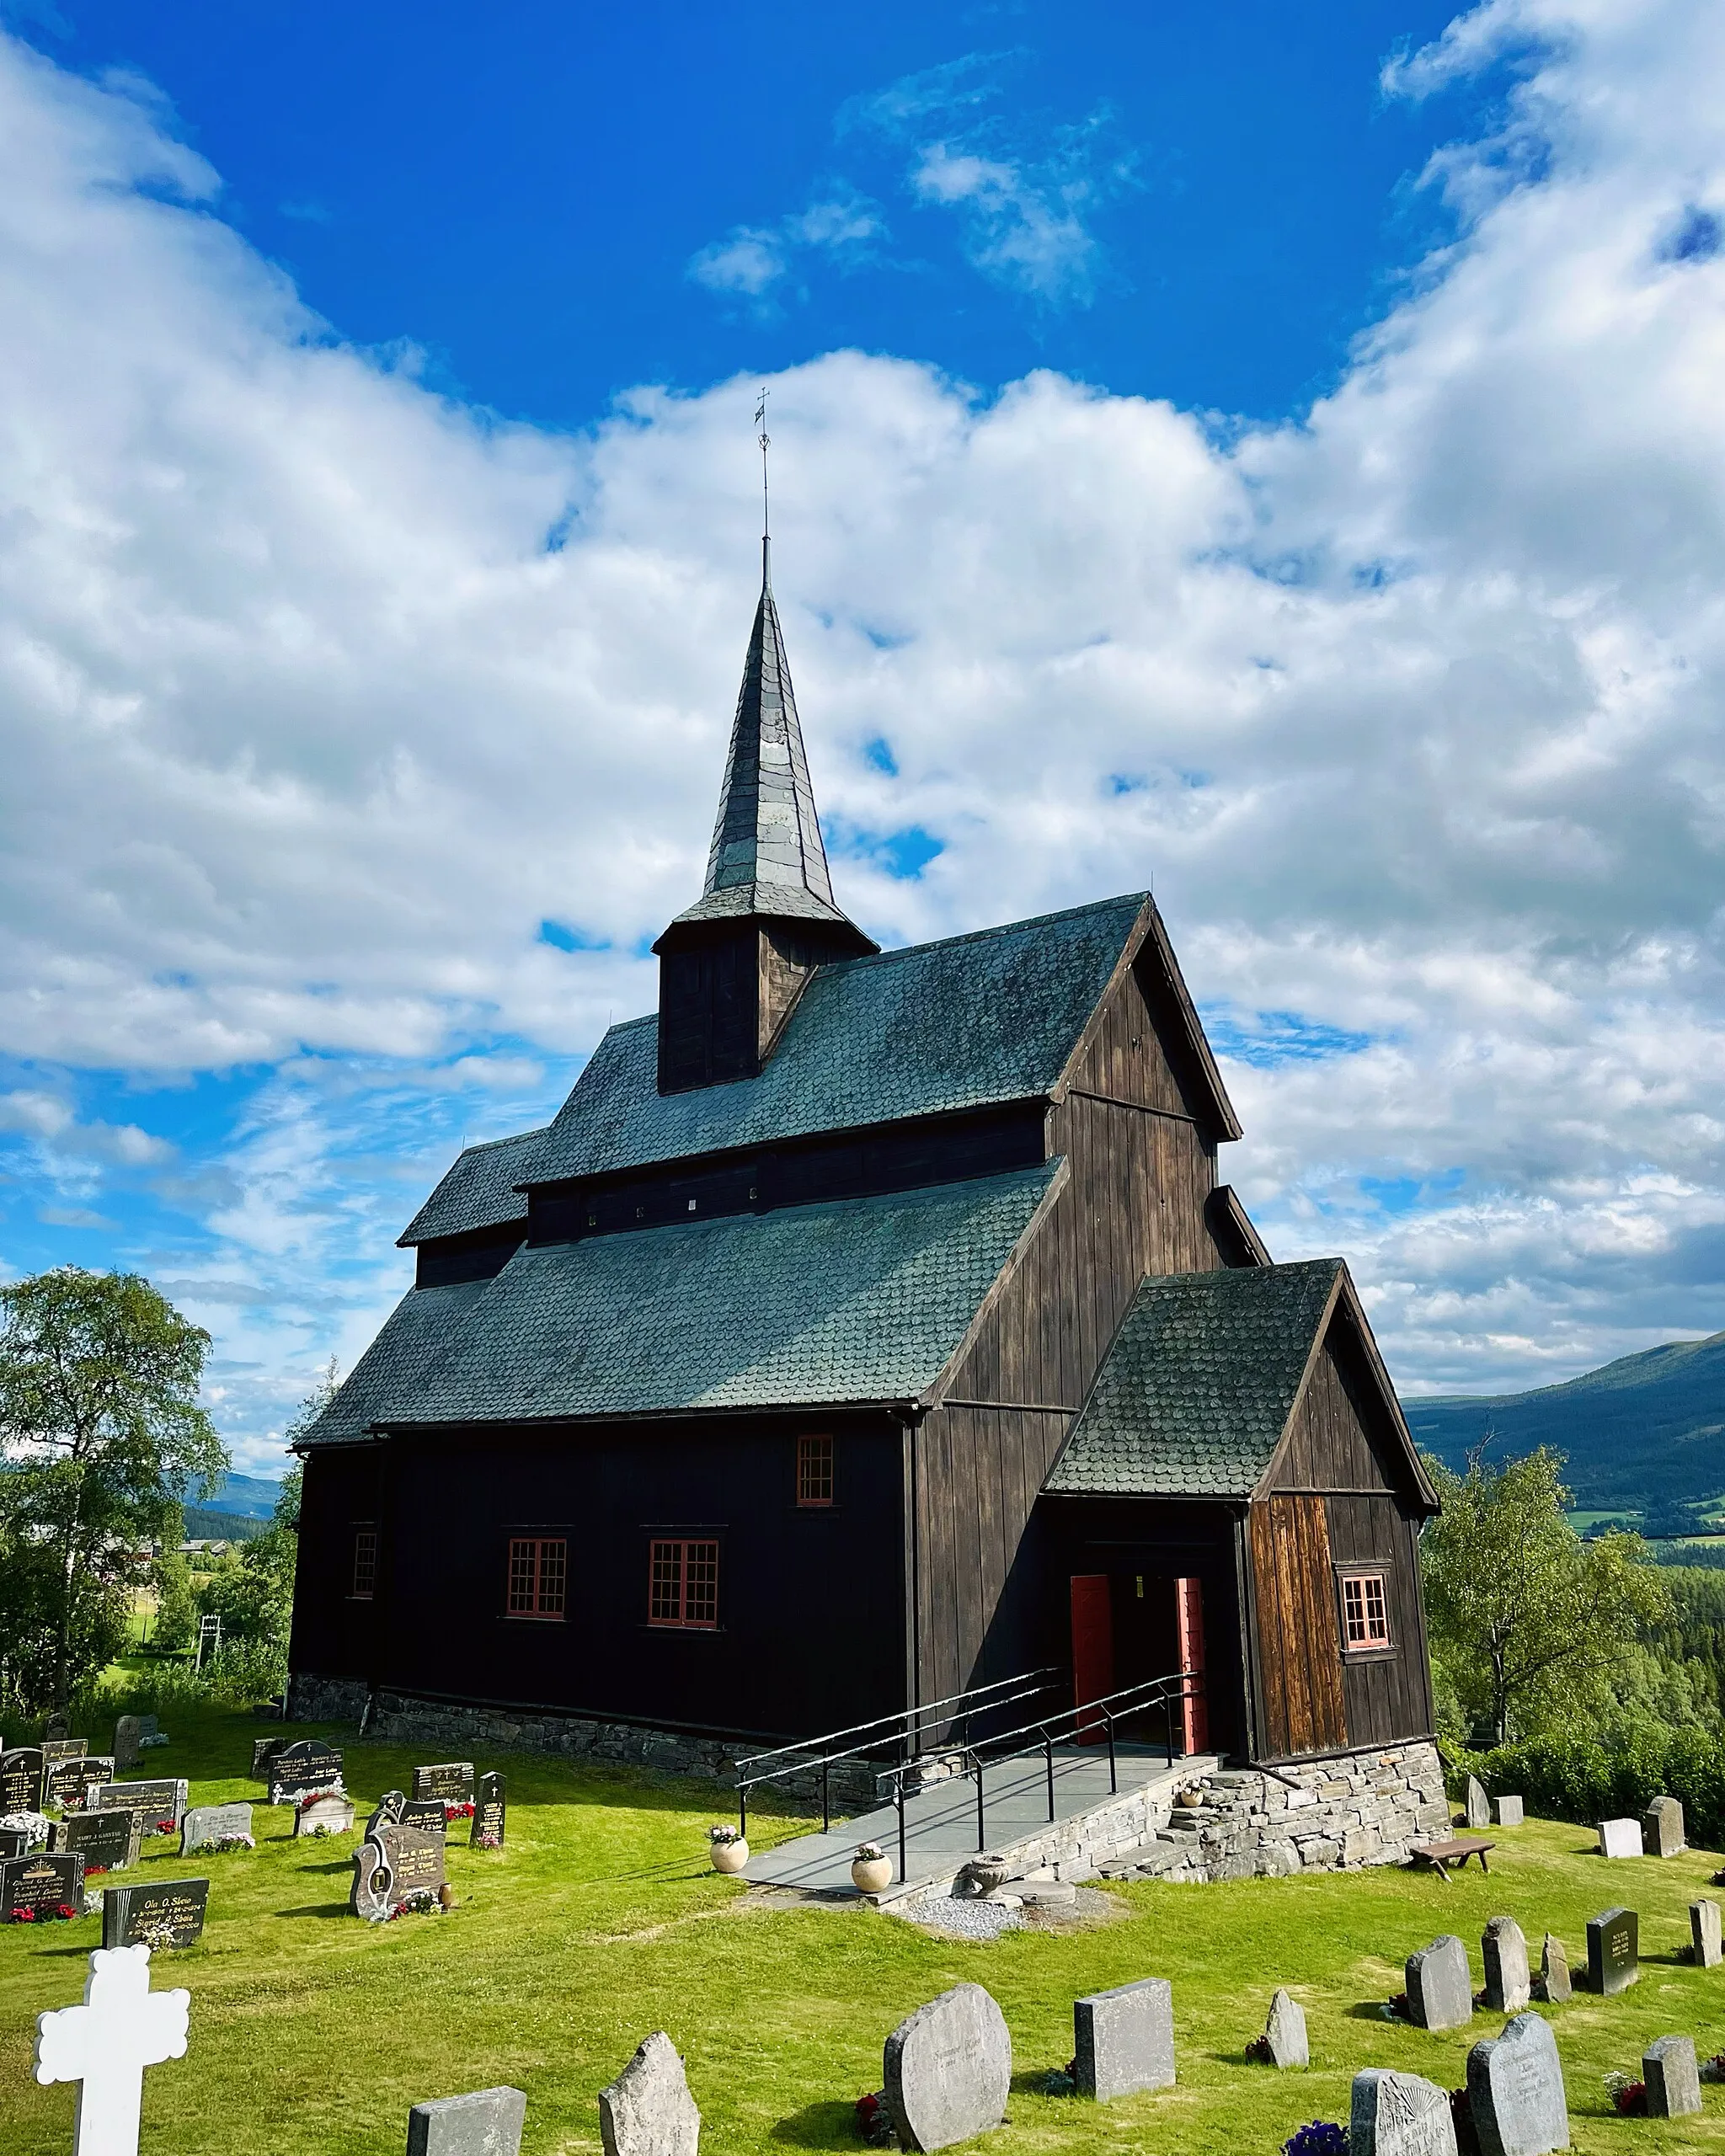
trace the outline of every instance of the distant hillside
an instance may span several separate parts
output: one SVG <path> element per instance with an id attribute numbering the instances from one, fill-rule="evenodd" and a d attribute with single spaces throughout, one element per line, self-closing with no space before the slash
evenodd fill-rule
<path id="1" fill-rule="evenodd" d="M 187 1540 L 235 1541 L 255 1539 L 268 1530 L 265 1519 L 228 1512 L 188 1506 L 184 1508 L 184 1533 Z"/>
<path id="2" fill-rule="evenodd" d="M 271 1516 L 280 1490 L 280 1481 L 230 1473 L 201 1501 L 200 1509 L 236 1515 L 252 1519 L 268 1520 Z"/>
<path id="3" fill-rule="evenodd" d="M 1491 1431 L 1493 1454 L 1522 1454 L 1546 1444 L 1567 1454 L 1566 1476 L 1579 1508 L 1623 1507 L 1637 1511 L 1725 1493 L 1725 1331 L 1700 1341 L 1673 1343 L 1626 1358 L 1567 1383 L 1509 1396 L 1435 1396 L 1402 1401 L 1415 1441 L 1455 1469 L 1462 1466 L 1466 1451 Z"/>

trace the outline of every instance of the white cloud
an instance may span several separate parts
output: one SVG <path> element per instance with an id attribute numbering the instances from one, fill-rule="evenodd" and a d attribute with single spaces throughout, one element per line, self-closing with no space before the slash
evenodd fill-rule
<path id="1" fill-rule="evenodd" d="M 765 308 L 776 302 L 780 284 L 812 257 L 821 257 L 841 270 L 852 270 L 874 259 L 876 243 L 886 236 L 886 227 L 877 205 L 850 189 L 841 187 L 768 227 L 738 226 L 727 237 L 697 251 L 687 264 L 690 278 L 714 292 L 743 297 Z"/>
<path id="2" fill-rule="evenodd" d="M 1340 1246 L 1354 1256 L 1398 1375 L 1443 1387 L 1537 1382 L 1655 1339 L 1725 1324 L 1725 259 L 1673 238 L 1725 201 L 1725 151 L 1714 109 L 1725 17 L 1690 0 L 1485 8 L 1436 60 L 1403 62 L 1402 88 L 1514 40 L 1530 56 L 1498 135 L 1434 163 L 1461 227 L 1302 424 L 1217 440 L 1190 414 L 1039 374 L 985 402 L 907 361 L 836 353 L 775 382 L 777 577 L 822 807 L 860 839 L 840 874 L 850 908 L 890 940 L 943 932 L 1155 881 L 1197 993 L 1217 1018 L 1249 1137 L 1226 1161 L 1284 1255 Z M 224 1396 L 248 1428 L 276 1428 L 331 1345 L 350 1359 L 404 1272 L 390 1241 L 457 1141 L 537 1119 L 606 1020 L 651 1006 L 647 941 L 697 889 L 753 591 L 752 379 L 691 398 L 643 389 L 587 437 L 503 426 L 430 394 L 406 368 L 343 346 L 215 215 L 212 177 L 131 98 L 77 82 L 9 44 L 0 54 L 0 1039 L 43 1069 L 0 1113 L 29 1145 L 70 1145 L 75 1067 L 154 1075 L 261 1067 L 252 1108 L 206 1156 L 172 1164 L 198 1247 L 153 1246 L 152 1269 L 206 1288 Z M 961 210 L 1023 160 L 961 139 L 949 116 L 927 130 Z M 108 1209 L 120 1139 L 83 1140 L 76 1205 Z M 890 836 L 918 827 L 943 847 L 914 880 L 892 878 Z"/>

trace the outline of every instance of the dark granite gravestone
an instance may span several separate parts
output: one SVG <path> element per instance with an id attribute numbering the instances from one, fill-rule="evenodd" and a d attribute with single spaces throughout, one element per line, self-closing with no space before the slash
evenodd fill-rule
<path id="1" fill-rule="evenodd" d="M 139 1716 L 140 1741 L 142 1744 L 148 1745 L 163 1740 L 158 1718 L 153 1712 Z"/>
<path id="2" fill-rule="evenodd" d="M 1526 1940 L 1518 1924 L 1509 1916 L 1497 1916 L 1489 1920 L 1482 1939 L 1486 2006 L 1491 2010 L 1511 2015 L 1520 2014 L 1528 2005 L 1531 1995 L 1529 1957 Z"/>
<path id="3" fill-rule="evenodd" d="M 1572 1983 L 1567 1959 L 1567 1951 L 1560 1939 L 1548 1932 L 1544 1936 L 1537 1995 L 1549 2004 L 1567 2004 L 1572 1997 Z"/>
<path id="4" fill-rule="evenodd" d="M 1171 1983 L 1167 1979 L 1147 1978 L 1078 1999 L 1075 2003 L 1075 2076 L 1078 2094 L 1101 2101 L 1175 2083 L 1176 2076 Z"/>
<path id="5" fill-rule="evenodd" d="M 45 1769 L 60 1762 L 82 1758 L 88 1755 L 88 1739 L 67 1737 L 56 1738 L 45 1738 L 41 1746 Z"/>
<path id="6" fill-rule="evenodd" d="M 71 1811 L 83 1808 L 89 1789 L 110 1783 L 114 1778 L 115 1763 L 111 1755 L 86 1755 L 51 1765 L 45 1769 L 45 1801 L 56 1803 L 64 1810 Z"/>
<path id="7" fill-rule="evenodd" d="M 1634 1910 L 1616 1907 L 1587 1920 L 1586 1929 L 1589 1985 L 1604 1996 L 1614 1996 L 1638 1980 L 1638 1914 Z"/>
<path id="8" fill-rule="evenodd" d="M 1355 2075 L 1352 2086 L 1348 2156 L 1459 2156 L 1449 2092 L 1419 2077 L 1382 2069 L 1368 2069 Z"/>
<path id="9" fill-rule="evenodd" d="M 1669 2118 L 1700 2113 L 1702 2108 L 1697 2058 L 1693 2040 L 1685 2036 L 1672 2035 L 1658 2039 L 1643 2054 L 1642 2063 L 1648 2116 Z"/>
<path id="10" fill-rule="evenodd" d="M 75 1812 L 59 1822 L 54 1830 L 53 1849 L 78 1854 L 86 1868 L 109 1871 L 127 1868 L 138 1863 L 140 1847 L 140 1816 L 130 1808 Z"/>
<path id="11" fill-rule="evenodd" d="M 202 1935 L 210 1881 L 196 1878 L 118 1886 L 107 1889 L 103 1899 L 103 1942 L 104 1949 L 143 1945 L 155 1951 L 189 1947 Z"/>
<path id="12" fill-rule="evenodd" d="M 937 2151 L 1001 2126 L 1011 2084 L 1012 2050 L 1009 2033 L 998 2004 L 981 1986 L 967 1983 L 953 1988 L 913 2012 L 888 2037 L 884 2054 L 885 2108 L 903 2145 L 914 2150 Z"/>
<path id="13" fill-rule="evenodd" d="M 444 1763 L 414 1768 L 413 1776 L 413 1797 L 421 1801 L 435 1798 L 447 1803 L 471 1803 L 474 1797 L 474 1768 L 472 1761 Z"/>
<path id="14" fill-rule="evenodd" d="M 290 1740 L 280 1735 L 254 1738 L 251 1771 L 254 1779 L 264 1779 L 267 1763 L 286 1748 Z"/>
<path id="15" fill-rule="evenodd" d="M 444 1838 L 399 1823 L 384 1822 L 375 1835 L 368 1835 L 355 1857 L 355 1877 L 350 1903 L 354 1913 L 374 1919 L 387 1917 L 416 1896 L 428 1894 L 435 1898 L 446 1879 Z"/>
<path id="16" fill-rule="evenodd" d="M 69 1909 L 75 1916 L 83 1913 L 83 1861 L 81 1856 L 67 1853 L 39 1853 L 0 1861 L 0 1924 L 15 1921 L 20 1911 L 29 1910 L 35 1919 L 56 1916 L 61 1909 Z"/>
<path id="17" fill-rule="evenodd" d="M 96 1785 L 86 1791 L 85 1809 L 127 1807 L 137 1811 L 142 1822 L 142 1835 L 147 1843 L 156 1832 L 178 1830 L 188 1806 L 189 1788 L 185 1779 L 164 1778 L 110 1782 Z"/>
<path id="18" fill-rule="evenodd" d="M 1446 1935 L 1407 1958 L 1405 1968 L 1409 2015 L 1415 2025 L 1434 2031 L 1464 2026 L 1472 2016 L 1472 1988 L 1465 1946 L 1457 1936 Z"/>
<path id="19" fill-rule="evenodd" d="M 1511 2019 L 1500 2037 L 1475 2044 L 1469 2054 L 1466 2068 L 1467 2105 L 1482 2156 L 1550 2156 L 1570 2145 L 1566 2095 L 1557 2043 L 1548 2023 L 1530 2011 Z"/>
<path id="20" fill-rule="evenodd" d="M 0 1813 L 40 1812 L 43 1795 L 44 1762 L 40 1747 L 20 1747 L 0 1753 Z"/>
<path id="21" fill-rule="evenodd" d="M 604 2156 L 697 2156 L 701 2120 L 687 2085 L 682 2062 L 666 2033 L 658 2031 L 644 2040 L 621 2074 L 600 2091 L 598 2100 Z"/>
<path id="22" fill-rule="evenodd" d="M 0 1827 L 0 1860 L 27 1854 L 29 1836 L 23 1828 Z"/>
<path id="23" fill-rule="evenodd" d="M 1722 1911 L 1718 1903 L 1704 1897 L 1690 1903 L 1692 1943 L 1691 1957 L 1696 1965 L 1707 1969 L 1720 1965 L 1725 1941 L 1722 1941 Z"/>
<path id="24" fill-rule="evenodd" d="M 398 1823 L 413 1827 L 419 1832 L 446 1837 L 448 1822 L 442 1800 L 409 1800 L 404 1804 Z"/>
<path id="25" fill-rule="evenodd" d="M 271 1804 L 290 1801 L 307 1792 L 327 1790 L 342 1790 L 343 1754 L 318 1740 L 302 1740 L 286 1747 L 266 1763 L 265 1772 Z"/>
<path id="26" fill-rule="evenodd" d="M 219 1805 L 188 1807 L 182 1819 L 179 1854 L 184 1858 L 206 1848 L 215 1848 L 225 1842 L 253 1836 L 253 1807 L 248 1802 L 236 1801 Z"/>
<path id="27" fill-rule="evenodd" d="M 518 2156 L 527 2100 L 524 2092 L 505 2086 L 415 2105 L 409 2113 L 406 2156 Z"/>
<path id="28" fill-rule="evenodd" d="M 398 1790 L 389 1790 L 383 1795 L 369 1818 L 365 1831 L 367 1837 L 374 1836 L 378 1827 L 386 1823 L 399 1823 L 403 1815 L 407 1802 L 404 1794 Z"/>
<path id="29" fill-rule="evenodd" d="M 1655 1797 L 1642 1815 L 1641 1825 L 1643 1851 L 1646 1854 L 1664 1859 L 1680 1855 L 1686 1847 L 1684 1811 L 1680 1801 L 1669 1795 Z"/>
<path id="30" fill-rule="evenodd" d="M 506 1785 L 505 1774 L 492 1770 L 481 1776 L 470 1836 L 470 1846 L 483 1849 L 501 1849 L 505 1844 L 506 1818 Z"/>

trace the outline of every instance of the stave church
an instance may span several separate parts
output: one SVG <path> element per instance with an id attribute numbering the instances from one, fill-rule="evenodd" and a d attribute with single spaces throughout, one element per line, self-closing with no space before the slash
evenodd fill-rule
<path id="1" fill-rule="evenodd" d="M 1257 1764 L 1323 1758 L 1429 1737 L 1433 1706 L 1419 1584 L 1418 1529 L 1436 1507 L 1343 1260 L 1274 1263 L 1218 1165 L 1241 1129 L 1156 904 L 1141 891 L 910 948 L 883 950 L 841 910 L 829 874 L 771 579 L 763 573 L 702 892 L 658 937 L 659 1009 L 609 1029 L 549 1125 L 463 1150 L 405 1230 L 415 1281 L 300 1447 L 305 1465 L 289 1711 L 365 1722 L 381 1700 L 423 1728 L 480 1710 L 521 1731 L 633 1732 L 649 1759 L 688 1741 L 745 1750 L 922 1708 L 1017 1673 L 1053 1668 L 1079 1703 L 1178 1670 L 1200 1673 L 1183 1705 L 1185 1748 Z"/>

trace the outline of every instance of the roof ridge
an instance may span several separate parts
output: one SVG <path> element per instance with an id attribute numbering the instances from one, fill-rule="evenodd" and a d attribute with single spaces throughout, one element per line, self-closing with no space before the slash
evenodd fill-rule
<path id="1" fill-rule="evenodd" d="M 516 1144 L 529 1139 L 544 1136 L 552 1126 L 548 1123 L 488 1140 L 479 1140 L 462 1145 L 457 1157 L 462 1157 L 469 1153 Z"/>

